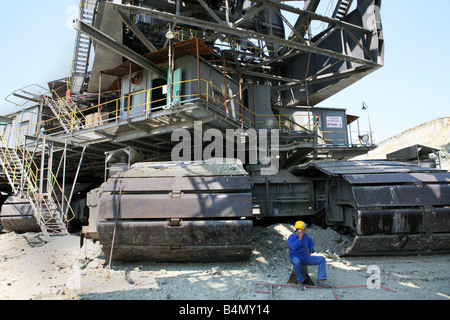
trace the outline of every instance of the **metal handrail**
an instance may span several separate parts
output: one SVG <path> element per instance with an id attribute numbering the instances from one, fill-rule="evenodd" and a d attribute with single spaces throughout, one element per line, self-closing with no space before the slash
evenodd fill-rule
<path id="1" fill-rule="evenodd" d="M 197 83 L 200 91 L 195 93 L 180 95 L 173 95 L 171 101 L 179 100 L 183 103 L 197 101 L 201 101 L 217 111 L 223 113 L 236 121 L 241 123 L 243 127 L 252 128 L 257 128 L 264 123 L 264 118 L 276 118 L 277 129 L 288 132 L 304 132 L 306 128 L 310 127 L 310 132 L 315 133 L 319 131 L 316 125 L 300 124 L 289 118 L 293 115 L 275 114 L 258 114 L 244 106 L 240 101 L 212 83 L 213 82 L 203 79 L 191 79 L 172 83 L 172 86 L 176 84 Z M 171 107 L 166 102 L 168 97 L 152 100 L 152 93 L 166 86 L 166 84 L 161 86 L 130 93 L 124 96 L 87 108 L 82 111 L 77 108 L 69 114 L 72 119 L 78 119 L 79 126 L 72 126 L 70 130 L 83 129 L 97 125 L 101 125 L 107 122 L 119 121 L 124 119 L 129 120 L 139 117 L 150 117 L 151 113 L 167 109 Z M 44 127 L 46 123 L 59 119 L 56 117 L 34 124 L 19 128 L 18 141 L 23 138 L 23 133 L 31 127 L 36 126 L 36 135 L 40 134 L 38 127 Z M 102 109 L 111 109 L 111 111 L 101 113 L 102 118 L 95 121 L 89 121 L 86 115 Z M 56 133 L 65 130 L 61 127 L 55 126 L 51 127 L 42 133 L 49 133 L 48 130 Z M 133 98 L 139 95 L 146 95 L 142 99 L 142 103 L 137 104 L 133 104 Z M 223 99 L 219 99 L 215 94 L 220 95 Z M 76 104 L 71 100 L 70 101 L 76 106 Z M 159 106 L 154 107 L 155 104 Z M 349 132 L 344 130 L 342 132 Z M 348 137 L 346 141 L 348 144 Z"/>

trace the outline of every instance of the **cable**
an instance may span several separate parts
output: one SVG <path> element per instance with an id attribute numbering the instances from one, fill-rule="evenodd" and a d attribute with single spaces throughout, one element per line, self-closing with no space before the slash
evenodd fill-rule
<path id="1" fill-rule="evenodd" d="M 122 191 L 124 187 L 124 185 L 119 191 L 119 197 L 118 201 L 117 214 L 116 214 L 114 227 L 112 240 L 110 254 L 108 266 L 108 269 L 110 269 L 112 258 L 113 250 L 115 239 L 117 223 L 119 214 L 120 214 L 121 200 Z"/>

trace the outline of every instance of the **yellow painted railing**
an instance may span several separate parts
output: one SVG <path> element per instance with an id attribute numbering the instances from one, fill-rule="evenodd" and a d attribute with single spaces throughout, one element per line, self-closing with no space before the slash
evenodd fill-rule
<path id="1" fill-rule="evenodd" d="M 69 126 L 70 130 L 75 130 L 86 120 L 84 114 L 79 109 L 76 104 L 71 97 L 59 97 L 55 91 L 51 91 L 51 96 L 57 98 L 49 98 L 56 102 L 59 107 L 59 115 L 56 117 L 63 118 Z"/>
<path id="2" fill-rule="evenodd" d="M 9 176 L 15 193 L 19 192 L 23 183 L 23 193 L 27 198 L 32 199 L 35 203 L 36 207 L 45 206 L 50 215 L 46 217 L 40 216 L 40 218 L 45 224 L 52 220 L 55 212 L 52 208 L 51 201 L 55 204 L 63 214 L 64 221 L 68 222 L 75 218 L 75 214 L 63 192 L 62 188 L 53 173 L 49 168 L 45 168 L 41 169 L 32 159 L 32 155 L 30 151 L 24 147 L 22 148 L 18 145 L 13 149 L 8 148 L 5 139 L 6 133 L 0 133 L 0 141 L 2 145 L 0 149 L 0 157 L 5 170 Z M 64 199 L 67 209 L 64 209 L 60 201 L 60 194 Z M 40 185 L 47 187 L 47 191 L 43 192 L 40 188 Z M 41 171 L 43 174 L 43 179 L 41 184 Z M 20 160 L 20 163 L 15 162 Z"/>
<path id="3" fill-rule="evenodd" d="M 316 141 L 320 144 L 333 143 L 332 139 L 328 138 L 324 139 L 331 131 L 321 131 L 312 122 L 313 115 L 307 123 L 299 124 L 291 119 L 292 115 L 274 114 L 258 114 L 244 106 L 240 99 L 229 94 L 208 80 L 202 79 L 192 79 L 171 83 L 172 88 L 177 85 L 191 87 L 190 94 L 173 95 L 170 100 L 183 103 L 201 101 L 218 112 L 222 113 L 239 123 L 245 128 L 263 128 L 267 119 L 275 119 L 274 127 L 283 132 L 315 132 L 321 135 Z M 156 112 L 170 109 L 167 96 L 161 92 L 169 85 L 160 86 L 131 93 L 122 97 L 105 102 L 82 110 L 76 109 L 68 113 L 74 126 L 71 126 L 71 130 L 83 129 L 108 123 L 134 119 L 140 117 L 149 118 Z M 45 134 L 53 134 L 64 131 L 63 127 L 55 125 L 58 116 L 40 123 L 19 128 L 18 145 L 26 132 L 30 132 L 34 127 L 36 137 L 40 133 L 39 128 L 46 127 Z M 349 142 L 347 137 L 341 141 L 335 141 L 335 144 L 345 144 Z M 334 135 L 339 131 L 333 131 Z M 346 130 L 340 133 L 345 134 Z M 69 103 L 75 105 L 73 101 Z M 64 117 L 69 116 L 65 113 Z"/>

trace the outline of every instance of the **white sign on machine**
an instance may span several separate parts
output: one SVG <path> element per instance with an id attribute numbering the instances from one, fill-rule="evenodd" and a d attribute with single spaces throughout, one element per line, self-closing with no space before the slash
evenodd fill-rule
<path id="1" fill-rule="evenodd" d="M 342 128 L 343 126 L 343 124 L 342 117 L 338 116 L 327 116 L 326 119 L 326 126 L 329 128 Z"/>

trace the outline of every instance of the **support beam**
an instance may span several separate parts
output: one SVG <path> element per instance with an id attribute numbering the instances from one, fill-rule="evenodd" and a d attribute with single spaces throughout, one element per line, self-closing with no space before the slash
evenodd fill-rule
<path id="1" fill-rule="evenodd" d="M 202 0 L 197 0 L 201 5 L 209 14 L 214 20 L 220 24 L 226 26 L 227 24 L 219 18 L 211 8 Z"/>
<path id="2" fill-rule="evenodd" d="M 360 58 L 347 55 L 327 49 L 317 47 L 313 45 L 309 45 L 288 40 L 248 30 L 239 29 L 233 28 L 219 24 L 188 17 L 181 16 L 177 16 L 173 14 L 156 10 L 120 4 L 108 3 L 112 6 L 117 6 L 131 12 L 135 12 L 155 18 L 164 20 L 175 23 L 181 23 L 196 27 L 213 30 L 229 35 L 237 36 L 252 39 L 256 39 L 268 43 L 275 44 L 308 52 L 331 57 L 364 65 L 364 66 L 375 67 L 379 66 L 379 64 L 375 62 Z M 337 22 L 330 18 L 331 22 Z"/>
<path id="3" fill-rule="evenodd" d="M 52 136 L 46 135 L 46 141 L 48 141 L 54 143 L 56 143 L 54 144 L 61 147 L 65 147 L 66 144 L 72 147 L 82 147 L 82 145 L 78 144 L 75 142 L 66 140 L 66 139 L 56 137 Z M 36 137 L 36 136 L 25 135 L 26 140 L 37 141 L 41 138 L 40 136 Z"/>
<path id="4" fill-rule="evenodd" d="M 372 34 L 372 31 L 350 23 L 343 21 L 338 20 L 309 11 L 299 9 L 289 5 L 279 2 L 272 0 L 254 0 L 254 1 L 263 3 L 270 2 L 271 4 L 279 9 L 299 15 L 303 15 L 309 17 L 309 19 L 316 20 L 328 23 L 332 25 L 343 26 L 347 27 L 349 29 L 357 31 L 364 33 L 368 35 Z"/>
<path id="5" fill-rule="evenodd" d="M 64 214 L 67 220 L 67 217 L 68 211 L 70 207 L 70 205 L 77 181 L 81 166 L 83 159 L 87 146 L 84 146 L 83 148 L 79 162 L 75 176 L 70 194 L 68 201 L 68 205 Z"/>
<path id="6" fill-rule="evenodd" d="M 359 69 L 354 68 L 343 71 L 337 72 L 332 72 L 327 74 L 321 75 L 317 75 L 310 77 L 304 81 L 300 81 L 288 83 L 281 85 L 271 87 L 271 92 L 276 92 L 281 91 L 288 90 L 304 86 L 306 82 L 309 85 L 330 81 L 336 80 L 349 77 L 355 74 L 362 73 L 368 70 L 364 69 Z"/>
<path id="7" fill-rule="evenodd" d="M 113 142 L 124 142 L 126 141 L 149 137 L 155 135 L 160 135 L 169 133 L 174 131 L 174 130 L 182 128 L 187 129 L 193 127 L 194 121 L 189 120 L 165 126 L 162 126 L 154 128 L 149 128 L 147 132 L 141 131 L 130 132 L 117 135 Z"/>
<path id="8" fill-rule="evenodd" d="M 265 6 L 261 4 L 257 5 L 256 5 L 247 10 L 246 15 L 241 18 L 237 20 L 233 25 L 232 23 L 232 28 L 234 28 L 238 26 L 247 20 L 251 19 L 252 18 L 256 15 L 262 10 L 265 9 Z"/>
<path id="9" fill-rule="evenodd" d="M 138 38 L 147 48 L 150 52 L 154 52 L 158 50 L 157 49 L 145 36 L 139 29 L 136 25 L 131 22 L 128 17 L 125 13 L 119 10 L 116 10 L 117 13 L 123 21 L 131 30 Z"/>
<path id="10" fill-rule="evenodd" d="M 112 50 L 145 69 L 157 74 L 162 78 L 167 78 L 163 71 L 148 60 L 125 46 L 117 42 L 112 38 L 95 28 L 89 25 L 78 19 L 75 20 L 74 28 L 78 31 L 83 33 L 106 46 Z"/>

